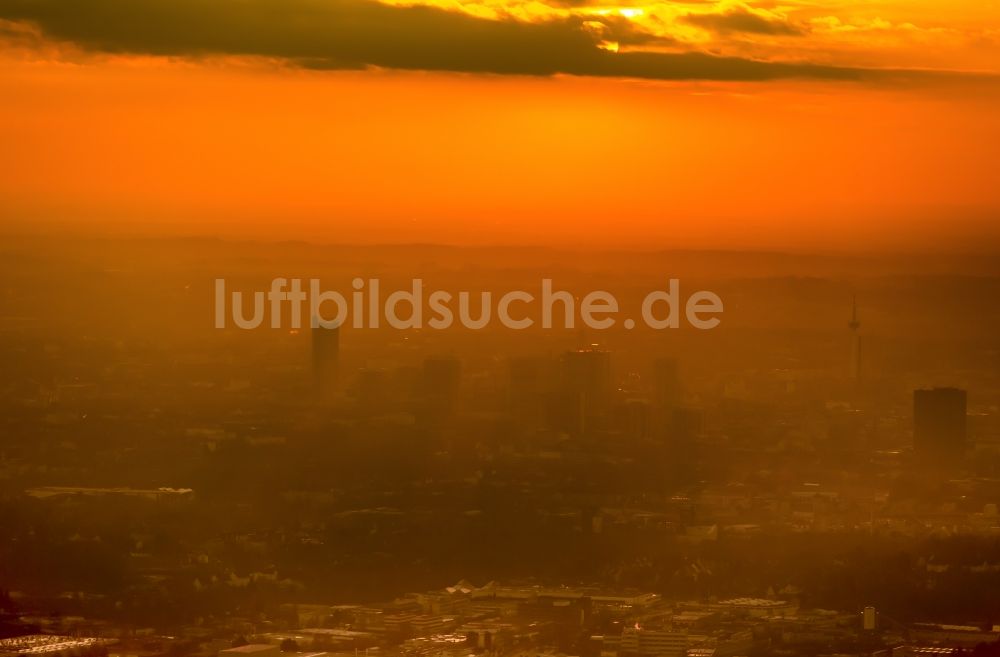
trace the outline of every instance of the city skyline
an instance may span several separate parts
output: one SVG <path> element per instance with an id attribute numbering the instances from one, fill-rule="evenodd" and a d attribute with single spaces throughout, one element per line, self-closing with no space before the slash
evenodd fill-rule
<path id="1" fill-rule="evenodd" d="M 0 0 L 0 657 L 1000 657 L 1000 184 L 1000 3 L 991 0 Z"/>

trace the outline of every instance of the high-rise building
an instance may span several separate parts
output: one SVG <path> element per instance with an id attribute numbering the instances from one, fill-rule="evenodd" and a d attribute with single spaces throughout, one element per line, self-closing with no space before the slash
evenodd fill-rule
<path id="1" fill-rule="evenodd" d="M 594 425 L 597 420 L 609 413 L 613 389 L 612 382 L 610 352 L 591 347 L 592 348 L 570 351 L 564 354 L 560 362 L 561 372 L 557 406 L 560 428 L 574 435 L 583 434 Z"/>
<path id="2" fill-rule="evenodd" d="M 652 420 L 651 433 L 654 438 L 662 442 L 667 440 L 670 433 L 673 413 L 683 405 L 683 394 L 680 379 L 678 361 L 673 358 L 661 358 L 653 359 L 651 382 Z"/>
<path id="3" fill-rule="evenodd" d="M 916 389 L 913 394 L 914 444 L 915 451 L 919 458 L 937 460 L 959 458 L 966 450 L 967 431 L 967 394 L 965 390 L 954 388 Z"/>
<path id="4" fill-rule="evenodd" d="M 653 390 L 653 402 L 659 409 L 673 409 L 681 405 L 682 397 L 682 391 L 679 374 L 678 360 L 671 358 L 658 358 L 653 361 L 653 374 L 652 378 Z"/>
<path id="5" fill-rule="evenodd" d="M 312 331 L 312 367 L 315 389 L 320 396 L 326 396 L 334 392 L 338 384 L 340 352 L 340 344 L 339 327 L 328 328 L 314 327 Z"/>
<path id="6" fill-rule="evenodd" d="M 847 326 L 851 331 L 851 358 L 849 371 L 851 380 L 856 381 L 860 379 L 861 375 L 861 342 L 860 329 L 861 325 L 858 314 L 856 297 L 853 302 L 852 311 L 852 317 Z"/>
<path id="7" fill-rule="evenodd" d="M 603 404 L 609 400 L 612 390 L 611 363 L 610 352 L 592 347 L 590 348 L 571 351 L 565 353 L 562 362 L 563 383 L 566 387 L 586 397 L 591 404 Z"/>

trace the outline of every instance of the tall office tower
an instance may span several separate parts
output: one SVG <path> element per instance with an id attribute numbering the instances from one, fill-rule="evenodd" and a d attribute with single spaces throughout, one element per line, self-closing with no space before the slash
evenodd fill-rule
<path id="1" fill-rule="evenodd" d="M 856 296 L 853 301 L 852 312 L 852 317 L 847 326 L 851 331 L 851 359 L 849 371 L 851 380 L 858 381 L 861 376 L 861 337 L 859 332 L 861 325 L 858 315 Z"/>
<path id="2" fill-rule="evenodd" d="M 562 372 L 564 384 L 574 390 L 586 395 L 592 403 L 606 403 L 610 398 L 612 389 L 611 366 L 611 353 L 591 346 L 591 348 L 570 351 L 565 354 L 562 361 Z"/>
<path id="3" fill-rule="evenodd" d="M 449 414 L 454 410 L 457 403 L 461 376 L 461 364 L 458 358 L 447 356 L 441 357 L 430 357 L 424 360 L 420 381 L 422 388 L 420 392 L 427 410 L 436 415 Z"/>
<path id="4" fill-rule="evenodd" d="M 330 328 L 314 327 L 312 331 L 312 366 L 315 389 L 320 398 L 331 395 L 337 389 L 339 373 L 340 344 L 339 327 Z"/>
<path id="5" fill-rule="evenodd" d="M 679 374 L 678 360 L 671 358 L 658 358 L 653 361 L 653 374 L 652 378 L 653 392 L 653 404 L 662 409 L 672 409 L 680 406 L 682 399 L 682 391 Z"/>
<path id="6" fill-rule="evenodd" d="M 918 457 L 924 460 L 945 461 L 959 459 L 966 449 L 967 431 L 967 394 L 965 390 L 954 388 L 935 388 L 929 389 L 915 390 L 913 394 L 914 412 L 914 448 Z"/>
<path id="7" fill-rule="evenodd" d="M 571 351 L 564 354 L 560 362 L 561 367 L 559 401 L 562 428 L 572 434 L 581 435 L 594 426 L 595 422 L 609 413 L 612 395 L 611 353 L 592 346 L 591 348 Z"/>
<path id="8" fill-rule="evenodd" d="M 681 407 L 683 399 L 682 387 L 680 381 L 678 360 L 671 358 L 661 358 L 654 359 L 652 363 L 651 390 L 652 411 L 650 433 L 653 438 L 661 442 L 669 442 L 671 433 L 673 414 L 675 410 Z"/>

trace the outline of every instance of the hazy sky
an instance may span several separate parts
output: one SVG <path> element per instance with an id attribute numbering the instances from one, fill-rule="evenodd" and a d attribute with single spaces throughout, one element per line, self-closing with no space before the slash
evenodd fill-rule
<path id="1" fill-rule="evenodd" d="M 379 3 L 359 0 L 0 0 L 0 214 L 18 228 L 95 227 L 141 233 L 189 233 L 367 242 L 550 243 L 732 248 L 992 248 L 1000 244 L 1000 192 L 994 163 L 1000 146 L 1000 2 L 965 1 L 867 2 L 844 0 L 633 2 L 606 5 L 586 0 L 494 0 Z"/>

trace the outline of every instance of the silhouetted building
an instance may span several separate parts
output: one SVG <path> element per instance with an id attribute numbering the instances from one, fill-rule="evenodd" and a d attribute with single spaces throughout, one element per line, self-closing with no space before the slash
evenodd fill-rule
<path id="1" fill-rule="evenodd" d="M 935 388 L 914 391 L 914 450 L 921 459 L 953 459 L 961 457 L 966 448 L 967 420 L 967 394 L 965 390 L 954 388 Z"/>
<path id="2" fill-rule="evenodd" d="M 668 441 L 671 430 L 674 410 L 680 407 L 683 400 L 683 396 L 679 373 L 678 361 L 673 358 L 655 358 L 652 363 L 651 390 L 652 412 L 652 424 L 650 432 L 655 439 L 662 442 Z"/>
<path id="3" fill-rule="evenodd" d="M 560 362 L 559 388 L 556 397 L 555 417 L 558 428 L 574 435 L 581 435 L 594 426 L 595 422 L 609 413 L 612 393 L 612 385 L 610 352 L 594 348 L 565 352 Z"/>
<path id="4" fill-rule="evenodd" d="M 569 387 L 585 395 L 595 402 L 608 400 L 611 392 L 611 363 L 610 352 L 592 348 L 567 352 L 563 358 L 563 369 L 564 383 Z"/>
<path id="5" fill-rule="evenodd" d="M 658 358 L 653 361 L 653 402 L 658 408 L 672 409 L 678 407 L 682 400 L 682 391 L 679 374 L 678 360 L 671 358 Z"/>
<path id="6" fill-rule="evenodd" d="M 851 358 L 849 370 L 850 378 L 855 381 L 859 380 L 861 376 L 861 337 L 859 332 L 861 325 L 858 315 L 856 297 L 853 302 L 852 311 L 852 317 L 847 326 L 851 331 Z"/>
<path id="7" fill-rule="evenodd" d="M 332 393 L 338 385 L 340 348 L 339 327 L 332 328 L 314 327 L 312 331 L 312 366 L 315 388 L 319 396 L 324 397 Z"/>

